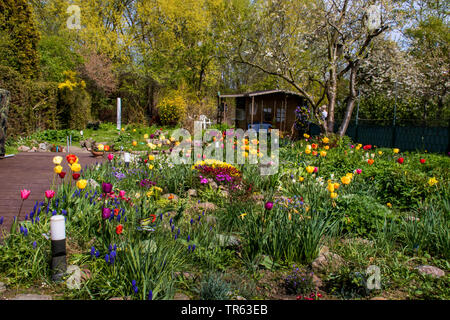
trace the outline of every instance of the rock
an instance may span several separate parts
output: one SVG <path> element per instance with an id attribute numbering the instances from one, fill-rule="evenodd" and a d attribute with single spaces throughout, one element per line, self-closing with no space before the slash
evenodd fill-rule
<path id="1" fill-rule="evenodd" d="M 322 246 L 320 249 L 319 253 L 319 257 L 321 255 L 329 252 L 329 248 L 326 246 Z"/>
<path id="2" fill-rule="evenodd" d="M 319 257 L 314 260 L 312 264 L 312 267 L 314 271 L 324 271 L 330 269 L 331 271 L 335 271 L 341 267 L 344 263 L 344 260 L 338 255 L 328 251 L 319 255 Z"/>
<path id="3" fill-rule="evenodd" d="M 160 197 L 166 199 L 173 201 L 178 201 L 179 197 L 177 195 L 170 193 L 166 194 L 165 194 Z"/>
<path id="4" fill-rule="evenodd" d="M 45 143 L 40 143 L 39 146 L 39 150 L 47 150 L 47 147 Z"/>
<path id="5" fill-rule="evenodd" d="M 217 209 L 217 206 L 213 203 L 207 202 L 203 202 L 205 203 L 199 203 L 195 206 L 199 209 L 207 210 L 211 210 L 212 211 Z"/>
<path id="6" fill-rule="evenodd" d="M 427 274 L 432 276 L 436 278 L 439 278 L 445 275 L 445 272 L 442 270 L 436 267 L 427 265 L 422 265 L 415 268 L 422 274 Z"/>
<path id="7" fill-rule="evenodd" d="M 32 147 L 31 150 L 27 151 L 30 152 L 37 152 L 37 148 L 36 147 Z"/>
<path id="8" fill-rule="evenodd" d="M 197 197 L 198 193 L 197 194 L 197 190 L 193 189 L 189 189 L 188 192 L 188 196 L 191 197 Z"/>
<path id="9" fill-rule="evenodd" d="M 386 298 L 382 297 L 374 297 L 369 300 L 388 300 Z"/>
<path id="10" fill-rule="evenodd" d="M 124 296 L 126 297 L 113 297 L 108 300 L 113 301 L 127 300 L 131 300 L 132 299 L 128 296 Z"/>
<path id="11" fill-rule="evenodd" d="M 6 285 L 2 282 L 0 282 L 0 293 L 2 293 L 6 291 Z"/>
<path id="12" fill-rule="evenodd" d="M 189 299 L 191 298 L 186 295 L 182 293 L 176 293 L 174 296 L 173 300 L 191 300 Z"/>
<path id="13" fill-rule="evenodd" d="M 312 278 L 313 280 L 314 285 L 315 283 L 316 290 L 321 287 L 322 287 L 323 284 L 321 279 L 317 276 L 315 275 L 314 274 Z"/>
<path id="14" fill-rule="evenodd" d="M 13 298 L 10 300 L 52 300 L 52 297 L 48 295 L 30 294 L 21 294 L 17 295 Z"/>
<path id="15" fill-rule="evenodd" d="M 253 194 L 252 197 L 253 200 L 256 201 L 264 201 L 265 197 L 264 199 L 264 195 L 257 194 Z"/>
<path id="16" fill-rule="evenodd" d="M 79 267 L 75 265 L 69 265 L 67 268 L 67 274 L 71 276 L 66 280 L 66 284 L 67 288 L 71 290 L 76 289 L 80 289 L 81 287 L 81 271 Z"/>
<path id="17" fill-rule="evenodd" d="M 205 219 L 208 224 L 215 225 L 217 224 L 217 217 L 216 217 L 212 215 L 207 215 Z"/>
<path id="18" fill-rule="evenodd" d="M 248 300 L 244 298 L 245 297 L 240 296 L 236 296 L 236 300 Z"/>
<path id="19" fill-rule="evenodd" d="M 218 243 L 220 246 L 231 247 L 236 247 L 240 245 L 240 239 L 235 236 L 231 235 L 227 235 L 217 234 L 216 237 L 216 239 Z"/>
<path id="20" fill-rule="evenodd" d="M 218 186 L 216 182 L 211 180 L 212 179 L 208 179 L 212 181 L 209 182 L 209 184 L 213 190 L 217 190 L 218 188 Z"/>
<path id="21" fill-rule="evenodd" d="M 20 152 L 27 152 L 31 149 L 27 146 L 23 145 L 19 147 L 18 150 Z"/>

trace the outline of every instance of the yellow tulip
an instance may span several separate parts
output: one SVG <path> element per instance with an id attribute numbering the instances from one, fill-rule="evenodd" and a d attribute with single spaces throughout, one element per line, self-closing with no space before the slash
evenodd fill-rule
<path id="1" fill-rule="evenodd" d="M 87 184 L 87 180 L 81 179 L 83 180 L 78 180 L 76 184 L 76 185 L 79 189 L 83 189 L 86 188 Z"/>
<path id="2" fill-rule="evenodd" d="M 330 193 L 330 198 L 333 199 L 337 197 L 337 193 L 333 192 Z"/>
<path id="3" fill-rule="evenodd" d="M 348 176 L 345 176 L 341 178 L 341 181 L 342 183 L 347 185 L 350 184 L 351 180 L 352 179 Z"/>
<path id="4" fill-rule="evenodd" d="M 323 158 L 324 157 L 327 155 L 327 152 L 325 151 L 321 151 L 320 154 Z"/>
<path id="5" fill-rule="evenodd" d="M 381 155 L 384 153 L 382 151 L 378 151 L 378 154 Z"/>
<path id="6" fill-rule="evenodd" d="M 77 172 L 81 171 L 81 165 L 77 163 L 73 163 L 75 164 L 72 164 L 71 169 L 73 172 Z"/>
<path id="7" fill-rule="evenodd" d="M 133 146 L 137 146 L 137 141 L 133 141 L 132 144 Z"/>
<path id="8" fill-rule="evenodd" d="M 59 165 L 58 165 L 54 167 L 54 172 L 57 174 L 61 173 L 63 169 L 63 167 Z"/>
<path id="9" fill-rule="evenodd" d="M 325 150 L 329 150 L 329 146 L 328 145 L 324 147 Z"/>
<path id="10" fill-rule="evenodd" d="M 156 158 L 152 155 L 149 155 L 148 158 L 151 162 L 152 161 Z"/>
<path id="11" fill-rule="evenodd" d="M 340 184 L 336 182 L 335 184 L 334 182 L 334 186 L 335 190 L 339 189 Z"/>
<path id="12" fill-rule="evenodd" d="M 388 202 L 387 205 L 390 209 L 392 206 L 392 204 Z"/>
<path id="13" fill-rule="evenodd" d="M 393 150 L 394 154 L 400 153 L 399 152 L 400 150 L 398 148 L 394 148 Z"/>
<path id="14" fill-rule="evenodd" d="M 299 177 L 299 181 L 302 182 L 304 181 L 304 177 Z"/>
<path id="15" fill-rule="evenodd" d="M 53 159 L 53 163 L 56 165 L 60 165 L 63 159 L 63 158 L 59 156 L 55 156 Z"/>
<path id="16" fill-rule="evenodd" d="M 97 147 L 97 148 L 99 151 L 103 151 L 104 149 L 104 145 L 103 144 L 99 144 Z"/>
<path id="17" fill-rule="evenodd" d="M 304 136 L 304 138 L 308 139 L 310 136 L 309 135 L 305 133 L 303 136 Z"/>
<path id="18" fill-rule="evenodd" d="M 329 143 L 329 138 L 325 137 L 322 139 L 322 142 L 326 144 Z"/>
<path id="19" fill-rule="evenodd" d="M 149 137 L 149 135 L 148 134 L 144 134 L 144 139 L 148 139 Z"/>
<path id="20" fill-rule="evenodd" d="M 160 142 L 157 146 L 160 148 L 161 148 L 162 144 Z"/>
<path id="21" fill-rule="evenodd" d="M 311 174 L 312 172 L 313 174 L 314 169 L 315 168 L 311 166 L 307 166 L 306 169 L 307 172 Z"/>
<path id="22" fill-rule="evenodd" d="M 311 152 L 311 150 L 309 149 L 305 149 L 305 153 L 308 154 L 312 153 Z"/>
<path id="23" fill-rule="evenodd" d="M 311 150 L 311 148 L 312 148 L 310 144 L 309 143 L 306 147 L 306 149 Z"/>
<path id="24" fill-rule="evenodd" d="M 151 171 L 154 167 L 153 165 L 149 164 L 148 167 Z"/>
<path id="25" fill-rule="evenodd" d="M 335 191 L 334 184 L 330 184 L 332 183 L 328 184 L 327 188 L 330 193 L 333 193 Z"/>

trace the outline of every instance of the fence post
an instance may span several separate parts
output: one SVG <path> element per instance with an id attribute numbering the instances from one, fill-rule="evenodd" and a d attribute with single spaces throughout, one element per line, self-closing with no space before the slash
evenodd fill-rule
<path id="1" fill-rule="evenodd" d="M 396 114 L 397 102 L 397 98 L 395 98 L 394 112 L 393 123 L 393 128 L 392 133 L 393 131 L 392 138 L 392 148 L 395 148 L 396 142 Z"/>
<path id="2" fill-rule="evenodd" d="M 359 110 L 359 103 L 360 99 L 359 98 L 360 94 L 360 90 L 358 88 L 358 94 L 357 109 L 355 123 L 355 142 L 359 141 L 358 140 L 358 126 Z"/>

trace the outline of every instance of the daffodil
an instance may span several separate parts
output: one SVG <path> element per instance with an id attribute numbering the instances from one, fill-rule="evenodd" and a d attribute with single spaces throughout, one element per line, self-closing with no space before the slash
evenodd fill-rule
<path id="1" fill-rule="evenodd" d="M 428 182 L 429 185 L 432 186 L 438 183 L 438 180 L 434 177 L 433 177 L 429 179 Z"/>
<path id="2" fill-rule="evenodd" d="M 325 137 L 322 139 L 322 142 L 326 144 L 329 143 L 329 138 Z"/>

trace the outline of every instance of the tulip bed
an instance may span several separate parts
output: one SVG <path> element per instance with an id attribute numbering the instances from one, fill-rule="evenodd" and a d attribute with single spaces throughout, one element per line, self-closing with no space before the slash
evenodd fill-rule
<path id="1" fill-rule="evenodd" d="M 127 167 L 117 154 L 97 166 L 81 170 L 76 158 L 55 159 L 55 195 L 50 193 L 24 220 L 14 224 L 0 247 L 0 281 L 17 288 L 41 286 L 65 299 L 109 299 L 113 297 L 126 297 L 130 299 L 172 299 L 180 292 L 194 299 L 283 299 L 367 299 L 377 296 L 393 299 L 450 299 L 449 283 L 450 225 L 450 160 L 448 156 L 418 152 L 408 152 L 353 143 L 347 138 L 306 136 L 299 141 L 280 140 L 280 166 L 276 175 L 260 176 L 258 164 L 233 165 L 207 160 L 196 164 L 176 165 L 169 163 L 166 154 L 143 153 Z M 65 282 L 51 283 L 49 221 L 54 213 L 66 216 L 67 254 L 68 264 L 81 267 L 83 280 L 76 289 L 67 289 Z M 370 264 L 380 269 L 380 288 L 368 289 Z M 419 273 L 416 267 L 429 264 L 445 271 L 445 276 L 435 277 Z M 340 263 L 317 266 L 317 258 L 327 251 L 340 258 Z M 60 175 L 70 161 L 71 174 Z"/>

